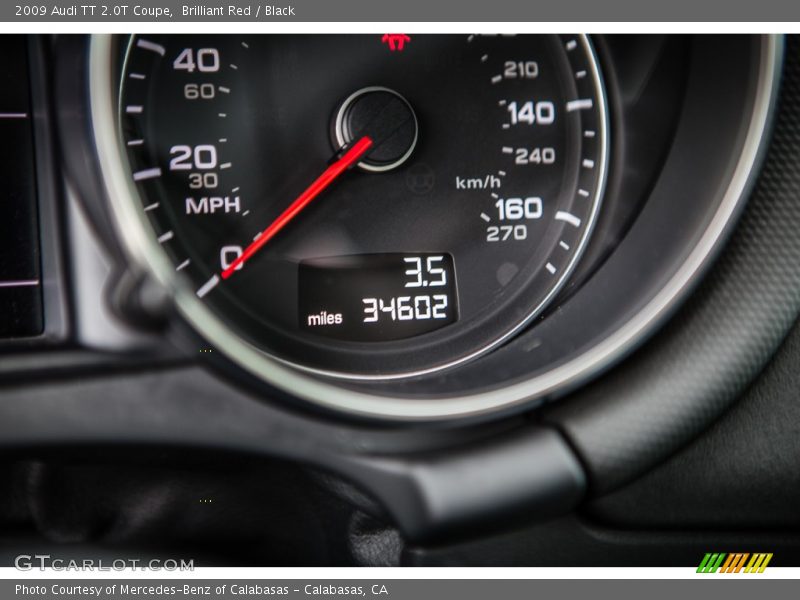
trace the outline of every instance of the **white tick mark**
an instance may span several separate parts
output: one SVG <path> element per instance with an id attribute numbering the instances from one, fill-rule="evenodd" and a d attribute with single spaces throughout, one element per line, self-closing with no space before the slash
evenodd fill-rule
<path id="1" fill-rule="evenodd" d="M 592 108 L 593 104 L 592 99 L 578 99 L 567 102 L 566 107 L 568 112 L 579 110 L 583 110 Z"/>
<path id="2" fill-rule="evenodd" d="M 219 278 L 216 274 L 212 278 L 197 290 L 196 295 L 200 298 L 204 297 L 207 294 L 219 283 Z"/>
<path id="3" fill-rule="evenodd" d="M 136 172 L 132 175 L 135 181 L 139 181 L 152 178 L 156 178 L 161 176 L 162 172 L 160 168 L 151 168 Z"/>
<path id="4" fill-rule="evenodd" d="M 137 39 L 137 47 L 147 50 L 155 52 L 162 56 L 166 55 L 165 54 L 165 47 L 159 44 L 147 40 L 141 39 Z"/>
<path id="5" fill-rule="evenodd" d="M 558 211 L 555 216 L 555 220 L 563 221 L 577 228 L 581 225 L 581 220 L 576 216 L 568 212 L 564 211 Z"/>

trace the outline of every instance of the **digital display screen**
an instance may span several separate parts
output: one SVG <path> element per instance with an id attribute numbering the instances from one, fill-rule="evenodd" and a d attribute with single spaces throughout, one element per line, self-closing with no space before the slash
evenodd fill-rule
<path id="1" fill-rule="evenodd" d="M 349 341 L 389 341 L 413 337 L 436 330 L 456 321 L 458 316 L 454 263 L 451 255 L 443 253 L 392 253 L 357 255 L 314 259 L 301 262 L 299 268 L 299 328 L 314 334 Z"/>

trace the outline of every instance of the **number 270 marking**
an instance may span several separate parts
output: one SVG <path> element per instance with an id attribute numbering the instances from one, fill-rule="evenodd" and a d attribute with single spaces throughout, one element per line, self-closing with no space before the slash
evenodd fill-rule
<path id="1" fill-rule="evenodd" d="M 486 242 L 502 242 L 511 239 L 519 241 L 527 239 L 527 227 L 524 225 L 503 225 L 501 226 L 489 226 L 486 231 L 487 233 Z"/>

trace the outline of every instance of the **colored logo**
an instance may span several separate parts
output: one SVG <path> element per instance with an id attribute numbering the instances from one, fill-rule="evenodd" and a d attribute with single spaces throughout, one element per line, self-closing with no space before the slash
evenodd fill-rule
<path id="1" fill-rule="evenodd" d="M 388 45 L 389 50 L 393 52 L 396 51 L 402 52 L 404 50 L 406 43 L 410 42 L 411 40 L 410 36 L 403 34 L 390 34 L 388 33 L 383 35 L 382 39 L 382 43 Z"/>
<path id="2" fill-rule="evenodd" d="M 703 559 L 697 569 L 696 573 L 763 573 L 773 556 L 773 553 L 706 553 Z"/>

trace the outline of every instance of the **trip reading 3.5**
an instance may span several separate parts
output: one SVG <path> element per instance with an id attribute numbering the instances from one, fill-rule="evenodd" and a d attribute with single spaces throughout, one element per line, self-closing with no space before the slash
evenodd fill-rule
<path id="1" fill-rule="evenodd" d="M 433 294 L 431 295 L 403 295 L 386 299 L 373 297 L 361 299 L 364 305 L 364 323 L 378 323 L 382 316 L 393 321 L 402 321 L 436 319 L 447 319 L 448 294 Z M 408 278 L 405 283 L 405 288 L 438 287 L 447 286 L 447 273 L 443 265 L 444 255 L 425 257 L 415 256 L 403 258 L 408 268 L 405 273 Z"/>
<path id="2" fill-rule="evenodd" d="M 407 338 L 435 330 L 457 320 L 457 308 L 453 259 L 449 254 L 414 253 L 359 255 L 316 259 L 302 262 L 299 271 L 299 324 L 301 328 L 319 335 L 354 341 L 376 341 Z"/>

